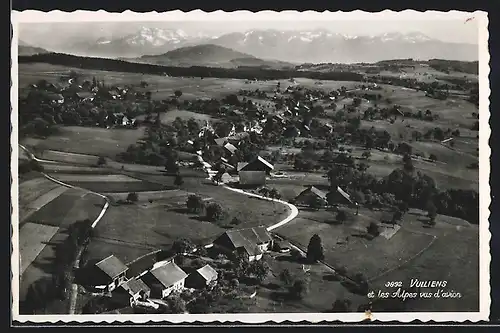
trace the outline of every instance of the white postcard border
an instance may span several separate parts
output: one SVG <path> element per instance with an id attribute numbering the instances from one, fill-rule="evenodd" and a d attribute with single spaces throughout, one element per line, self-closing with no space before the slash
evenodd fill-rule
<path id="1" fill-rule="evenodd" d="M 11 61 L 11 129 L 11 165 L 12 239 L 11 272 L 13 277 L 19 276 L 18 221 L 18 114 L 18 83 L 17 79 L 18 67 L 18 24 L 31 22 L 122 21 L 197 21 L 284 20 L 384 20 L 465 20 L 472 18 L 478 22 L 480 107 L 479 164 L 480 222 L 479 226 L 480 242 L 480 304 L 479 312 L 412 312 L 390 313 L 268 313 L 212 314 L 125 315 L 20 315 L 18 302 L 19 288 L 19 279 L 12 278 L 12 319 L 19 322 L 44 323 L 68 322 L 93 323 L 131 322 L 136 323 L 160 322 L 179 323 L 202 322 L 206 323 L 221 322 L 259 323 L 268 322 L 280 323 L 285 322 L 299 322 L 320 323 L 336 321 L 349 322 L 358 322 L 368 319 L 375 321 L 398 321 L 406 323 L 416 320 L 426 322 L 430 321 L 475 322 L 488 320 L 490 309 L 490 255 L 489 206 L 491 202 L 490 191 L 490 160 L 491 150 L 489 143 L 491 129 L 489 125 L 489 98 L 490 94 L 489 79 L 488 14 L 482 11 L 469 12 L 451 11 L 447 12 L 406 10 L 399 12 L 387 10 L 376 13 L 363 12 L 359 10 L 347 12 L 282 11 L 284 12 L 264 11 L 255 13 L 248 11 L 240 11 L 232 12 L 216 11 L 208 13 L 198 10 L 189 12 L 175 11 L 163 13 L 135 13 L 128 10 L 121 13 L 108 13 L 102 10 L 96 11 L 77 11 L 71 12 L 53 11 L 47 12 L 28 10 L 21 12 L 15 11 L 11 12 L 12 34 Z"/>

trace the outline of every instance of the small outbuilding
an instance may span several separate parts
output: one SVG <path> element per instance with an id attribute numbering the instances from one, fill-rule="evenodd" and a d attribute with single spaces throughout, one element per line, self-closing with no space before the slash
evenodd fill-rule
<path id="1" fill-rule="evenodd" d="M 208 264 L 204 266 L 191 273 L 186 279 L 185 285 L 189 288 L 194 288 L 199 289 L 204 288 L 216 282 L 218 278 L 218 272 Z"/>

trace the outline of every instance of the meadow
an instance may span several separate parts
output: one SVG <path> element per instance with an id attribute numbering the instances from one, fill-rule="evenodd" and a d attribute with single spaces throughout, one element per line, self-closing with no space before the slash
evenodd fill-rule
<path id="1" fill-rule="evenodd" d="M 67 126 L 60 128 L 60 133 L 49 137 L 45 139 L 25 138 L 19 142 L 29 148 L 33 148 L 38 151 L 51 150 L 75 154 L 94 155 L 87 157 L 76 157 L 86 164 L 92 164 L 97 162 L 96 156 L 102 156 L 114 159 L 116 155 L 126 150 L 130 144 L 134 144 L 144 136 L 144 128 L 130 129 L 109 129 L 93 127 Z M 59 159 L 66 158 L 59 154 Z M 39 157 L 44 158 L 43 152 Z M 76 160 L 71 163 L 78 163 Z"/>
<path id="2" fill-rule="evenodd" d="M 55 249 L 57 245 L 65 240 L 67 236 L 66 230 L 73 222 L 89 219 L 93 221 L 100 213 L 104 205 L 104 199 L 96 195 L 77 189 L 73 189 L 61 186 L 43 177 L 40 176 L 19 184 L 19 204 L 20 212 L 19 235 L 19 249 L 21 258 L 20 275 L 20 301 L 24 299 L 30 285 L 43 278 L 50 278 L 54 272 Z"/>

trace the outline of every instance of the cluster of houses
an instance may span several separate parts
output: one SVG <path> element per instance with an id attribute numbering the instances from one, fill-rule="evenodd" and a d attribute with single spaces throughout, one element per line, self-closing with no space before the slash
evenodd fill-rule
<path id="1" fill-rule="evenodd" d="M 294 204 L 301 206 L 311 206 L 311 201 L 312 203 L 315 199 L 319 206 L 325 206 L 332 202 L 345 204 L 351 206 L 356 206 L 358 205 L 354 199 L 338 185 L 334 191 L 327 193 L 319 189 L 314 186 L 309 186 L 299 194 L 294 200 Z"/>
<path id="2" fill-rule="evenodd" d="M 88 111 L 92 114 L 96 114 L 100 113 L 99 106 L 102 102 L 108 101 L 134 99 L 134 100 L 147 98 L 142 92 L 126 87 L 115 86 L 111 87 L 105 87 L 99 82 L 93 82 L 86 80 L 81 83 L 77 83 L 74 79 L 70 79 L 67 83 L 63 84 L 41 81 L 37 84 L 30 84 L 27 100 L 45 103 L 53 105 L 62 105 L 76 108 L 80 105 L 85 104 L 92 104 L 95 106 Z M 111 115 L 107 115 L 102 121 L 109 125 L 127 127 L 133 127 L 136 123 L 136 119 L 127 117 L 124 113 L 116 112 Z"/>
<path id="3" fill-rule="evenodd" d="M 98 281 L 102 283 L 93 287 L 104 294 L 110 294 L 112 298 L 121 298 L 125 297 L 131 306 L 143 306 L 157 308 L 161 301 L 173 293 L 182 291 L 186 289 L 202 289 L 213 286 L 217 283 L 219 276 L 218 272 L 211 265 L 207 264 L 193 271 L 188 274 L 176 264 L 173 258 L 155 263 L 150 269 L 132 277 L 128 276 L 129 268 L 114 255 L 110 255 L 94 265 L 92 281 Z M 229 258 L 233 255 L 243 256 L 250 262 L 261 259 L 264 253 L 273 247 L 273 239 L 265 227 L 259 227 L 228 230 L 214 240 L 212 244 L 205 246 L 213 248 L 219 253 L 226 254 Z"/>
<path id="4" fill-rule="evenodd" d="M 94 275 L 93 280 L 105 282 L 105 284 L 94 286 L 95 290 L 99 291 L 105 294 L 111 294 L 111 298 L 127 298 L 131 306 L 143 305 L 142 306 L 157 308 L 157 304 L 153 300 L 160 300 L 165 298 L 174 292 L 180 292 L 186 288 L 199 289 L 204 288 L 209 285 L 216 283 L 218 276 L 217 271 L 208 264 L 188 274 L 177 265 L 173 259 L 158 262 L 149 270 L 142 273 L 138 276 L 128 278 L 127 275 L 129 268 L 114 255 L 111 255 L 95 264 Z"/>

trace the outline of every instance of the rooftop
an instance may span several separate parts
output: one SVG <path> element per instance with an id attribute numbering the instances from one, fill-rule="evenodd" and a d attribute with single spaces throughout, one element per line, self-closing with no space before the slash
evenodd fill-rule
<path id="1" fill-rule="evenodd" d="M 209 265 L 207 263 L 206 265 L 198 269 L 197 271 L 206 281 L 212 280 L 218 276 L 218 274 L 216 270 Z"/>
<path id="2" fill-rule="evenodd" d="M 118 258 L 113 255 L 111 255 L 97 263 L 96 262 L 96 266 L 108 276 L 112 279 L 116 278 L 119 275 L 123 273 L 128 270 L 128 267 L 121 262 Z"/>
<path id="3" fill-rule="evenodd" d="M 136 294 L 142 291 L 148 291 L 151 289 L 140 279 L 135 279 L 135 278 L 127 281 L 123 286 L 124 289 L 128 289 L 132 294 Z"/>
<path id="4" fill-rule="evenodd" d="M 235 248 L 243 248 L 250 254 L 258 254 L 262 252 L 258 249 L 257 245 L 272 241 L 272 239 L 265 227 L 261 226 L 259 227 L 231 230 L 226 231 L 225 233 L 228 237 Z"/>
<path id="5" fill-rule="evenodd" d="M 150 271 L 151 274 L 165 287 L 169 287 L 182 280 L 186 278 L 187 274 L 179 267 L 172 261 L 169 262 Z"/>

